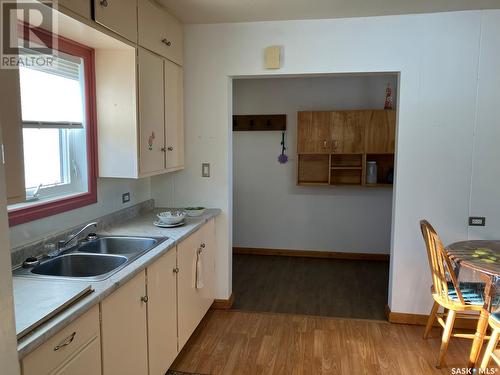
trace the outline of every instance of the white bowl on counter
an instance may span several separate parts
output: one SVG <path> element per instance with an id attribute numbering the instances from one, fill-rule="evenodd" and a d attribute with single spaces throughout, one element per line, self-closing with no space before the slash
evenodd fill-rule
<path id="1" fill-rule="evenodd" d="M 195 217 L 203 215 L 206 209 L 203 207 L 188 207 L 184 209 L 188 216 L 193 217 Z"/>
<path id="2" fill-rule="evenodd" d="M 177 224 L 181 222 L 185 219 L 187 215 L 185 211 L 181 210 L 170 210 L 172 211 L 168 211 L 160 212 L 157 216 L 158 218 L 160 223 L 165 224 L 172 225 Z"/>

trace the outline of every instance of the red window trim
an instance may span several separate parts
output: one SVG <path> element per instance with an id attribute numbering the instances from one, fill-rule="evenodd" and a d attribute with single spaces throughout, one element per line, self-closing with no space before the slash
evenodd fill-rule
<path id="1" fill-rule="evenodd" d="M 8 213 L 9 221 L 9 226 L 13 226 L 43 218 L 92 204 L 97 202 L 97 176 L 98 172 L 97 163 L 97 123 L 95 95 L 95 76 L 94 53 L 93 49 L 76 42 L 39 28 L 32 28 L 24 24 L 20 24 L 19 28 L 24 39 L 28 40 L 32 32 L 49 47 L 53 46 L 52 40 L 57 39 L 57 50 L 72 55 L 83 58 L 84 64 L 85 106 L 85 113 L 87 128 L 86 141 L 87 145 L 88 181 L 88 192 L 81 194 L 48 202 L 31 205 L 27 207 L 10 210 Z"/>

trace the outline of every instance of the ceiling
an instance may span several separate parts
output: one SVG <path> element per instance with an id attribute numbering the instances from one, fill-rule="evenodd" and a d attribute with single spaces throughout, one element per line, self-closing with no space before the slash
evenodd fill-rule
<path id="1" fill-rule="evenodd" d="M 211 23 L 244 22 L 278 20 L 317 19 L 355 17 L 438 12 L 464 10 L 500 8 L 500 0 L 157 0 L 184 23 Z"/>

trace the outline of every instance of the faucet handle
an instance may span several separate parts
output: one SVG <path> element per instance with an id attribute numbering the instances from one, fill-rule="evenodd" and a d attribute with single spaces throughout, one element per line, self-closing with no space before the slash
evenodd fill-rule
<path id="1" fill-rule="evenodd" d="M 64 248 L 65 248 L 67 241 L 63 240 L 59 240 L 57 243 L 57 249 L 60 250 Z"/>

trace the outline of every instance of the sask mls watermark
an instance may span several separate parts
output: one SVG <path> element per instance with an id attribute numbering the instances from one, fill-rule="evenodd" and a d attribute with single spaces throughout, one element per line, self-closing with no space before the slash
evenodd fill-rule
<path id="1" fill-rule="evenodd" d="M 1 33 L 0 38 L 0 68 L 5 69 L 16 69 L 22 66 L 28 66 L 35 67 L 54 66 L 57 61 L 57 20 L 56 13 L 57 1 L 11 0 L 0 0 Z"/>

